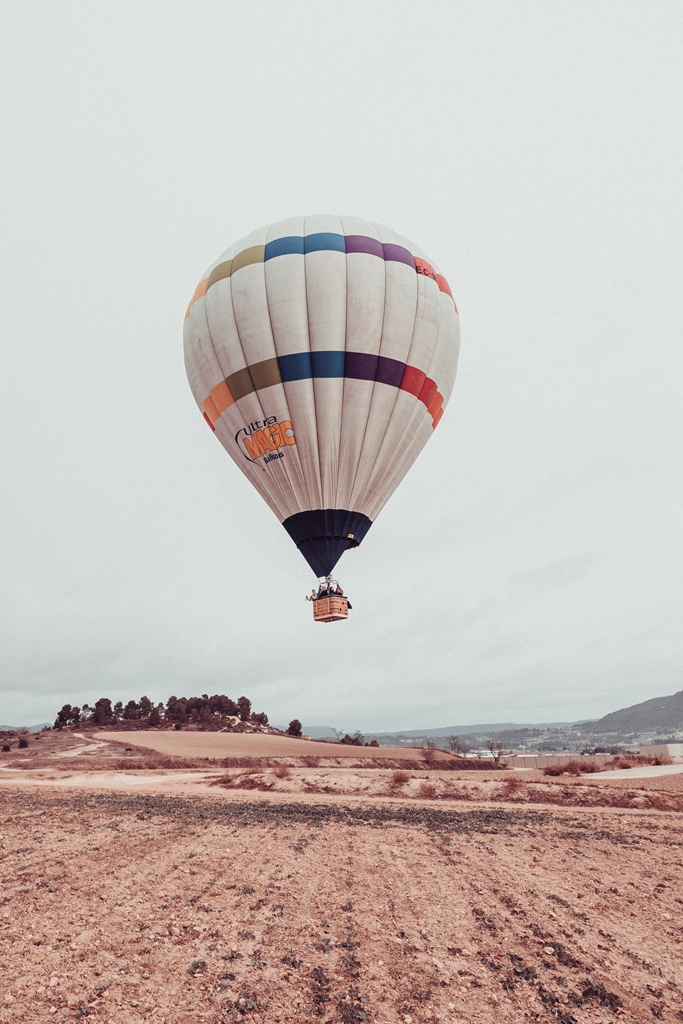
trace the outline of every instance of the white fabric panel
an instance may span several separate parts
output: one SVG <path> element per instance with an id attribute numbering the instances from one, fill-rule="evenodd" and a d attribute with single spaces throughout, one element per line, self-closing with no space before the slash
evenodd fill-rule
<path id="1" fill-rule="evenodd" d="M 343 390 L 343 405 L 339 462 L 339 470 L 335 503 L 333 507 L 343 509 L 355 509 L 353 501 L 353 490 L 367 437 L 367 427 L 375 385 L 374 381 L 345 379 Z"/>
<path id="2" fill-rule="evenodd" d="M 365 514 L 374 522 L 379 513 L 401 482 L 432 435 L 433 431 L 431 418 L 422 403 L 415 401 L 414 415 L 417 421 L 411 434 L 404 438 L 406 444 L 405 451 L 390 465 L 391 473 L 383 475 L 376 485 L 372 498 L 366 503 Z"/>
<path id="3" fill-rule="evenodd" d="M 350 253 L 345 257 L 346 271 L 345 347 L 347 351 L 380 354 L 385 306 L 385 262 L 374 255 L 363 253 Z"/>
<path id="4" fill-rule="evenodd" d="M 208 291 L 204 299 L 200 299 L 195 305 L 203 304 L 210 335 L 222 372 L 223 379 L 236 371 L 244 368 L 247 364 L 246 356 L 243 350 L 233 310 L 230 278 L 217 281 Z"/>
<path id="5" fill-rule="evenodd" d="M 385 473 L 389 475 L 392 462 L 397 456 L 399 439 L 403 432 L 403 422 L 401 412 L 405 404 L 403 399 L 408 399 L 414 404 L 416 399 L 404 392 L 384 384 L 374 383 L 372 411 L 365 437 L 361 462 L 359 466 L 353 489 L 351 508 L 368 515 L 367 509 L 373 502 L 377 487 L 377 480 Z"/>
<path id="6" fill-rule="evenodd" d="M 200 409 L 204 400 L 213 386 L 222 379 L 220 367 L 215 352 L 211 343 L 205 321 L 203 328 L 198 316 L 185 319 L 184 330 L 184 346 L 186 370 L 191 389 Z"/>
<path id="7" fill-rule="evenodd" d="M 444 406 L 448 403 L 454 384 L 459 352 L 459 320 L 449 296 L 443 295 L 442 309 L 443 313 L 437 336 L 433 361 L 429 376 L 437 382 L 438 389 L 444 400 Z"/>
<path id="8" fill-rule="evenodd" d="M 395 417 L 397 425 L 401 424 L 403 429 L 392 451 L 393 430 L 388 433 L 378 459 L 378 471 L 372 481 L 372 485 L 364 497 L 369 518 L 374 519 L 406 474 L 433 432 L 432 419 L 424 405 L 419 399 L 412 399 L 414 403 L 407 416 L 408 409 L 397 403 L 397 409 L 405 408 L 403 414 Z M 410 365 L 415 365 L 424 370 L 429 378 L 439 383 L 434 371 L 439 358 L 437 349 L 438 329 L 426 319 L 417 319 L 416 326 L 417 345 L 411 346 Z M 432 336 L 431 357 L 427 362 L 426 356 L 428 352 L 425 342 L 426 335 L 436 331 Z M 418 290 L 434 283 L 430 279 L 418 275 Z M 431 305 L 423 305 L 423 309 L 431 310 Z M 424 360 L 422 365 L 413 358 Z"/>
<path id="9" fill-rule="evenodd" d="M 299 254 L 289 254 L 265 262 L 265 282 L 272 332 L 277 355 L 281 356 L 310 351 L 306 289 L 305 261 Z M 305 495 L 299 510 L 321 508 L 322 494 L 314 388 L 313 379 L 299 381 L 285 382 L 284 387 L 289 412 L 288 417 L 293 425 L 297 441 L 296 448 Z M 303 217 L 276 224 L 269 232 L 268 241 L 278 238 L 304 235 Z"/>
<path id="10" fill-rule="evenodd" d="M 255 263 L 242 268 L 229 277 L 234 317 L 246 365 L 273 357 L 275 352 L 271 329 L 265 283 L 264 263 Z M 257 245 L 265 245 L 267 236 L 267 228 L 254 233 L 246 240 L 245 249 Z M 211 296 L 214 286 L 207 294 Z"/>
<path id="11" fill-rule="evenodd" d="M 406 264 L 390 261 L 385 263 L 385 298 L 380 351 L 381 355 L 403 362 L 407 362 L 413 335 L 417 305 L 418 275 Z M 350 509 L 364 511 L 362 506 L 377 464 L 398 396 L 398 390 L 381 384 L 374 385 L 371 405 L 352 489 Z"/>
<path id="12" fill-rule="evenodd" d="M 291 236 L 304 236 L 304 217 L 292 217 L 276 223 L 272 225 L 268 228 L 268 241 Z"/>
<path id="13" fill-rule="evenodd" d="M 385 307 L 385 262 L 374 255 L 365 253 L 350 253 L 346 255 L 347 275 L 346 310 L 346 352 L 380 355 Z M 338 482 L 335 508 L 352 509 L 352 494 L 367 432 L 375 382 L 346 378 L 343 383 L 343 404 Z M 345 235 L 362 235 L 379 239 L 373 226 L 352 218 L 342 218 L 342 228 Z"/>
<path id="14" fill-rule="evenodd" d="M 346 254 L 334 251 L 308 252 L 304 257 L 305 265 L 310 351 L 344 351 L 346 338 Z M 323 508 L 335 508 L 339 461 L 344 379 L 338 378 L 313 378 L 319 461 Z M 305 218 L 304 231 L 306 236 L 321 232 L 343 233 L 340 218 L 323 216 Z"/>
<path id="15" fill-rule="evenodd" d="M 323 494 L 318 447 L 315 398 L 312 379 L 286 382 L 284 386 L 289 413 L 289 417 L 294 429 L 298 454 L 306 489 L 306 500 L 297 511 L 323 508 Z"/>

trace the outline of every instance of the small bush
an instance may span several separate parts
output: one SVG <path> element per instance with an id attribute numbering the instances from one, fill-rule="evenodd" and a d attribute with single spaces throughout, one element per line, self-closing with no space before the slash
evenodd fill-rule
<path id="1" fill-rule="evenodd" d="M 594 773 L 600 770 L 599 765 L 591 761 L 578 761 L 572 760 L 565 764 L 551 765 L 547 766 L 543 769 L 544 775 L 556 777 L 567 774 L 573 776 L 578 776 L 582 774 Z"/>
<path id="2" fill-rule="evenodd" d="M 410 777 L 407 771 L 400 770 L 394 770 L 391 780 L 391 784 L 392 788 L 397 788 L 407 783 Z"/>
<path id="3" fill-rule="evenodd" d="M 431 783 L 425 781 L 420 784 L 418 795 L 422 798 L 427 799 L 436 799 L 436 787 Z"/>
<path id="4" fill-rule="evenodd" d="M 29 744 L 28 745 L 28 741 L 26 738 L 22 736 L 19 740 L 18 744 L 19 748 L 24 749 L 28 748 Z"/>
<path id="5" fill-rule="evenodd" d="M 176 731 L 180 731 L 181 729 L 181 723 L 177 722 L 176 722 L 174 726 L 174 730 Z"/>
<path id="6" fill-rule="evenodd" d="M 11 747 L 10 744 L 6 743 L 2 745 L 2 753 L 6 753 L 11 751 Z"/>
<path id="7" fill-rule="evenodd" d="M 509 797 L 519 792 L 523 787 L 523 781 L 517 776 L 512 776 L 505 779 L 503 785 L 504 795 Z"/>
<path id="8" fill-rule="evenodd" d="M 631 754 L 625 753 L 613 758 L 598 770 L 604 771 L 609 770 L 627 769 L 635 767 L 654 765 L 666 765 L 672 763 L 671 759 L 667 757 Z"/>
<path id="9" fill-rule="evenodd" d="M 288 765 L 284 764 L 279 764 L 281 765 L 277 765 L 274 771 L 275 776 L 280 779 L 284 779 L 289 778 L 291 773 Z"/>

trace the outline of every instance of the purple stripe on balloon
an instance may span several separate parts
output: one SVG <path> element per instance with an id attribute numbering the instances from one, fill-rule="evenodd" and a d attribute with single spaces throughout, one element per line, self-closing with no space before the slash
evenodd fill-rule
<path id="1" fill-rule="evenodd" d="M 408 250 L 401 246 L 390 243 L 383 243 L 383 253 L 385 261 L 392 261 L 404 263 L 415 270 L 415 263 L 413 255 Z"/>
<path id="2" fill-rule="evenodd" d="M 378 257 L 384 259 L 384 255 L 383 246 L 381 242 L 368 236 L 352 235 L 346 235 L 346 253 L 364 253 L 373 255 Z"/>
<path id="3" fill-rule="evenodd" d="M 345 357 L 344 376 L 349 378 L 375 381 L 376 375 L 378 360 L 378 356 L 365 353 L 347 352 Z"/>
<path id="4" fill-rule="evenodd" d="M 401 387 L 406 364 L 392 358 L 364 353 L 346 352 L 344 374 L 345 378 L 375 381 L 397 388 Z"/>
<path id="5" fill-rule="evenodd" d="M 405 363 L 388 357 L 379 356 L 375 381 L 397 388 L 401 386 L 406 365 Z"/>

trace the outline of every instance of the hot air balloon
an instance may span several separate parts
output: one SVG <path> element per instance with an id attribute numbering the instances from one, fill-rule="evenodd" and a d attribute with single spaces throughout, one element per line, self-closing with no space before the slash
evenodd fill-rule
<path id="1" fill-rule="evenodd" d="M 453 389 L 459 346 L 459 317 L 449 285 L 436 266 L 414 244 L 387 228 L 358 218 L 321 215 L 286 220 L 261 228 L 232 245 L 205 272 L 188 306 L 184 329 L 185 364 L 192 393 L 211 430 L 276 515 L 322 584 L 312 595 L 315 619 L 328 622 L 348 616 L 348 602 L 330 576 L 344 551 L 357 547 L 437 426 Z"/>

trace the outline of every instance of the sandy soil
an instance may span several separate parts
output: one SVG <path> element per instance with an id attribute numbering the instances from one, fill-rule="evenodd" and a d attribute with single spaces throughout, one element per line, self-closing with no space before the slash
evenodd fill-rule
<path id="1" fill-rule="evenodd" d="M 222 791 L 213 798 L 174 798 L 158 795 L 40 791 L 25 784 L 20 790 L 1 787 L 2 855 L 0 1020 L 7 1022 L 92 1020 L 120 1024 L 144 1022 L 341 1022 L 511 1022 L 543 1020 L 582 1024 L 609 1021 L 681 1020 L 683 979 L 683 832 L 680 816 L 640 812 L 480 807 L 462 811 L 397 801 L 359 803 L 345 807 L 336 802 L 259 802 Z"/>
<path id="2" fill-rule="evenodd" d="M 149 734 L 142 753 L 125 733 L 121 743 L 70 733 L 48 735 L 4 756 L 0 776 L 0 1023 L 89 1020 L 96 1024 L 251 1024 L 358 1024 L 365 1021 L 410 1024 L 518 1024 L 524 1020 L 580 1024 L 683 1022 L 683 775 L 622 779 L 546 778 L 539 772 L 459 772 L 346 767 L 265 767 L 257 757 L 248 768 L 148 769 Z"/>

